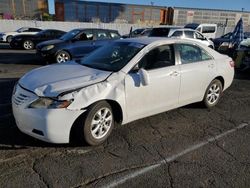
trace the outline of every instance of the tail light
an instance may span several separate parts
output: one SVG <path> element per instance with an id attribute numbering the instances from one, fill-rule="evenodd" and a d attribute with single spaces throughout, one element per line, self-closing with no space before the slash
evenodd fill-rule
<path id="1" fill-rule="evenodd" d="M 233 68 L 235 67 L 235 63 L 232 59 L 231 61 L 229 61 L 230 66 Z"/>

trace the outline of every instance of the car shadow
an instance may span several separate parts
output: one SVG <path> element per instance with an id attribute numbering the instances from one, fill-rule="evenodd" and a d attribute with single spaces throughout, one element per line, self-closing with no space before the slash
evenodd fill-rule
<path id="1" fill-rule="evenodd" d="M 23 149 L 31 147 L 53 147 L 78 146 L 78 144 L 52 144 L 40 141 L 27 135 L 22 133 L 17 127 L 12 112 L 11 99 L 12 93 L 14 86 L 18 79 L 14 78 L 10 78 L 6 79 L 1 77 L 0 82 L 0 86 L 1 90 L 0 95 L 0 150 L 17 149 Z"/>

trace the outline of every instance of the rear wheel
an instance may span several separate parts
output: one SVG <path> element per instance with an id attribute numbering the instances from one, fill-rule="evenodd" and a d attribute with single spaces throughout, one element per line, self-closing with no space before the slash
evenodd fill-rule
<path id="1" fill-rule="evenodd" d="M 23 48 L 26 50 L 30 50 L 34 48 L 34 44 L 31 40 L 27 40 L 23 42 Z"/>
<path id="2" fill-rule="evenodd" d="M 7 42 L 10 43 L 12 39 L 13 36 L 7 36 L 6 39 Z"/>
<path id="3" fill-rule="evenodd" d="M 67 61 L 71 60 L 71 57 L 69 53 L 65 51 L 61 51 L 57 53 L 56 58 L 56 62 L 59 63 L 63 63 Z"/>
<path id="4" fill-rule="evenodd" d="M 94 104 L 90 107 L 88 112 L 83 123 L 82 130 L 78 132 L 84 133 L 83 134 L 84 140 L 90 145 L 98 145 L 104 142 L 108 137 L 111 133 L 114 126 L 114 119 L 112 109 L 110 105 L 105 101 L 102 101 L 95 104 Z"/>
<path id="5" fill-rule="evenodd" d="M 214 106 L 218 103 L 221 96 L 223 90 L 221 82 L 219 80 L 215 79 L 216 80 L 213 80 L 210 84 L 207 89 L 204 97 L 203 102 L 207 108 L 210 108 Z"/>

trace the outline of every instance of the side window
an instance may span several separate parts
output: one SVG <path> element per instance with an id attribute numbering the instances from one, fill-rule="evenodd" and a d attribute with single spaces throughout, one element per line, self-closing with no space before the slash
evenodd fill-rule
<path id="1" fill-rule="evenodd" d="M 21 32 L 30 32 L 28 28 L 24 28 Z"/>
<path id="2" fill-rule="evenodd" d="M 204 28 L 203 26 L 202 33 L 214 33 L 216 29 L 214 26 L 205 26 Z"/>
<path id="3" fill-rule="evenodd" d="M 189 44 L 178 44 L 177 47 L 177 49 L 179 52 L 182 64 L 186 64 L 198 62 L 202 61 L 211 60 L 212 58 L 209 54 L 202 49 L 200 47 Z"/>
<path id="4" fill-rule="evenodd" d="M 175 58 L 173 45 L 162 45 L 164 46 L 160 46 L 153 49 L 144 56 L 140 61 L 138 65 L 138 68 L 144 68 L 145 70 L 149 70 L 166 67 L 175 65 Z"/>
<path id="5" fill-rule="evenodd" d="M 78 41 L 79 40 L 82 41 L 89 40 L 93 40 L 93 34 L 92 30 L 87 30 L 82 32 L 77 36 Z"/>
<path id="6" fill-rule="evenodd" d="M 43 36 L 46 37 L 50 37 L 52 35 L 51 31 L 47 31 L 43 33 Z"/>
<path id="7" fill-rule="evenodd" d="M 209 55 L 206 51 L 202 50 L 202 61 L 212 60 L 213 59 L 212 56 Z"/>
<path id="8" fill-rule="evenodd" d="M 109 39 L 108 33 L 105 31 L 97 31 L 97 37 L 96 35 L 97 40 L 108 39 Z"/>
<path id="9" fill-rule="evenodd" d="M 114 32 L 110 32 L 111 37 L 112 39 L 116 39 L 117 37 L 117 39 L 121 37 L 120 36 L 118 33 Z"/>
<path id="10" fill-rule="evenodd" d="M 181 37 L 183 34 L 183 32 L 181 31 L 175 31 L 172 35 L 172 37 Z"/>
<path id="11" fill-rule="evenodd" d="M 192 31 L 184 31 L 186 39 L 187 38 L 194 38 L 194 32 Z"/>
<path id="12" fill-rule="evenodd" d="M 29 32 L 38 32 L 42 30 L 35 28 L 29 28 Z"/>

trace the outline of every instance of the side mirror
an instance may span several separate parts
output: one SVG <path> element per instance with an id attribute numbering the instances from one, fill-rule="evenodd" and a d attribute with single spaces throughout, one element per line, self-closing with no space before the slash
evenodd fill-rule
<path id="1" fill-rule="evenodd" d="M 140 79 L 142 83 L 143 86 L 145 86 L 149 85 L 149 77 L 148 73 L 145 69 L 141 69 L 138 71 L 140 78 Z"/>

